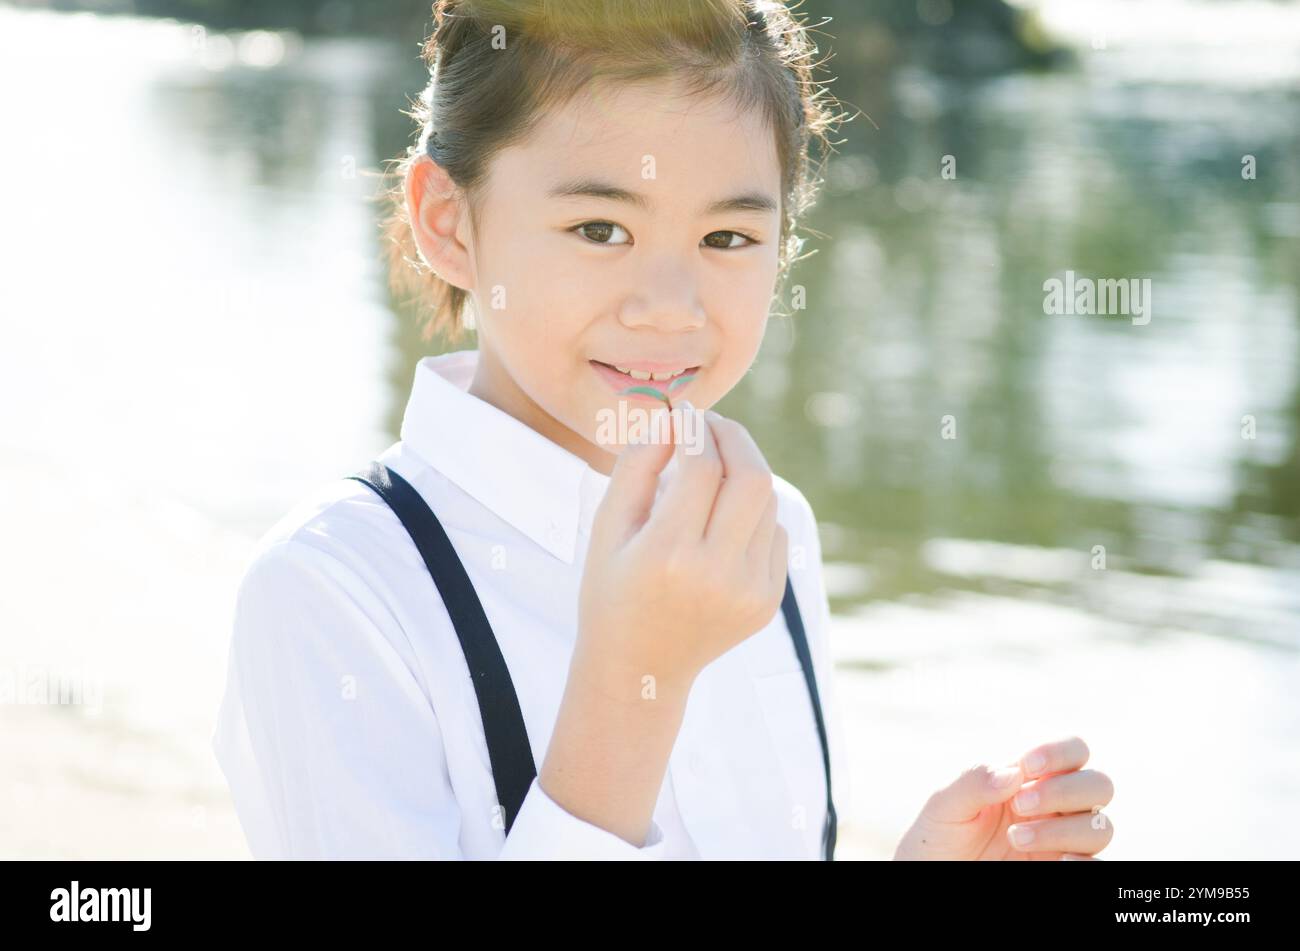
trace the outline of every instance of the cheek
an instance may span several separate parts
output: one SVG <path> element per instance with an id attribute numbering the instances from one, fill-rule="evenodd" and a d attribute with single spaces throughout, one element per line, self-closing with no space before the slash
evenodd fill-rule
<path id="1" fill-rule="evenodd" d="M 579 371 L 579 347 L 567 330 L 543 318 L 527 318 L 529 326 L 514 334 L 508 347 L 508 362 L 515 376 L 538 403 L 554 414 L 573 398 L 576 386 L 575 376 Z"/>
<path id="2" fill-rule="evenodd" d="M 572 316 L 581 312 L 573 308 L 557 307 L 562 301 L 553 297 L 545 301 L 539 300 L 515 316 L 510 314 L 497 314 L 497 324 L 508 328 L 509 342 L 506 346 L 509 362 L 518 379 L 527 381 L 526 386 L 535 400 L 554 414 L 574 399 L 578 391 L 578 375 L 584 371 L 592 373 L 583 356 L 581 341 L 582 323 Z"/>
<path id="3" fill-rule="evenodd" d="M 511 362 L 519 366 L 547 368 L 552 373 L 566 360 L 572 361 L 578 351 L 578 341 L 583 331 L 585 308 L 591 306 L 588 298 L 585 303 L 581 285 L 564 277 L 562 272 L 534 261 L 520 262 L 492 277 L 494 283 L 484 288 L 481 310 L 486 310 L 481 320 L 496 349 L 511 355 Z"/>
<path id="4" fill-rule="evenodd" d="M 719 326 L 721 349 L 716 367 L 718 371 L 716 385 L 726 387 L 728 392 L 742 378 L 752 365 L 761 347 L 766 329 L 769 298 L 753 301 L 746 313 L 737 315 Z M 717 399 L 721 398 L 724 393 L 719 393 Z"/>

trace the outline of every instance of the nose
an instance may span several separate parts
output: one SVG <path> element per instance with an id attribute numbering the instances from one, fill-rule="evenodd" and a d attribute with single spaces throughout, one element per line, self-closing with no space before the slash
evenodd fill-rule
<path id="1" fill-rule="evenodd" d="M 685 332 L 703 327 L 706 319 L 705 311 L 698 293 L 697 281 L 688 262 L 665 255 L 656 260 L 641 276 L 637 291 L 628 295 L 620 310 L 620 321 L 628 328 L 650 329 L 665 333 Z"/>

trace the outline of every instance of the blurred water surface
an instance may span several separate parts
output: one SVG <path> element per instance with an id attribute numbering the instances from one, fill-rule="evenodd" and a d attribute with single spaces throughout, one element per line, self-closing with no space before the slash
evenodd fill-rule
<path id="1" fill-rule="evenodd" d="M 1086 22 L 1048 3 L 1042 21 L 1078 47 L 1074 68 L 976 78 L 855 66 L 853 45 L 837 53 L 835 93 L 871 116 L 845 127 L 807 247 L 819 250 L 795 269 L 808 306 L 773 323 L 754 371 L 718 408 L 748 424 L 776 470 L 804 490 L 819 516 L 836 623 L 839 688 L 853 741 L 851 855 L 884 856 L 929 791 L 974 760 L 1012 757 L 1059 731 L 1083 734 L 1116 785 L 1114 857 L 1295 857 L 1300 839 L 1283 812 L 1297 797 L 1300 649 L 1300 35 L 1295 7 L 1180 4 L 1182 31 L 1133 27 L 1130 5 L 1101 3 Z M 175 22 L 0 10 L 0 109 L 8 132 L 0 160 L 3 253 L 0 466 L 6 534 L 0 656 L 7 672 L 87 670 L 103 684 L 101 712 L 10 706 L 0 744 L 19 769 L 0 803 L 0 855 L 241 854 L 243 849 L 207 745 L 224 671 L 231 594 L 250 543 L 312 485 L 346 474 L 393 439 L 422 343 L 385 291 L 368 174 L 406 143 L 404 104 L 424 78 L 411 45 L 257 32 L 225 36 Z M 1043 282 L 1066 274 L 1152 280 L 1152 318 L 1044 315 Z"/>

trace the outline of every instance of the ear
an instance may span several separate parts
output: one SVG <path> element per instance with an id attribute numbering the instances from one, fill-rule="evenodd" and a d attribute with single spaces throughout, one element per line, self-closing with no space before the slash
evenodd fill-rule
<path id="1" fill-rule="evenodd" d="M 417 249 L 424 261 L 440 278 L 461 289 L 469 290 L 472 283 L 469 251 L 462 240 L 468 230 L 468 210 L 462 193 L 443 169 L 427 155 L 421 155 L 409 165 L 405 181 L 406 207 Z"/>

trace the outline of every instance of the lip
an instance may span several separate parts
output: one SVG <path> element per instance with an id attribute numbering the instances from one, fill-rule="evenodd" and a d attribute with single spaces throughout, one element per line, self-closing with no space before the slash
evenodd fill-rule
<path id="1" fill-rule="evenodd" d="M 633 370 L 662 373 L 677 370 L 685 367 L 691 369 L 698 370 L 699 366 L 694 365 L 689 358 L 672 361 L 621 360 L 599 361 L 591 361 Z"/>
<path id="2" fill-rule="evenodd" d="M 627 399 L 640 400 L 658 404 L 664 401 L 650 395 L 641 393 L 622 394 L 630 386 L 644 386 L 657 389 L 673 398 L 690 387 L 694 381 L 688 380 L 676 386 L 670 392 L 667 388 L 674 380 L 658 381 L 651 380 L 639 381 L 591 359 L 590 364 L 597 375 L 604 379 L 613 391 Z M 643 361 L 634 361 L 629 364 L 618 364 L 630 369 L 647 370 L 651 372 L 664 372 L 681 367 L 682 363 L 670 364 L 656 364 Z M 698 373 L 700 367 L 694 366 L 687 369 L 681 376 L 690 376 Z"/>

